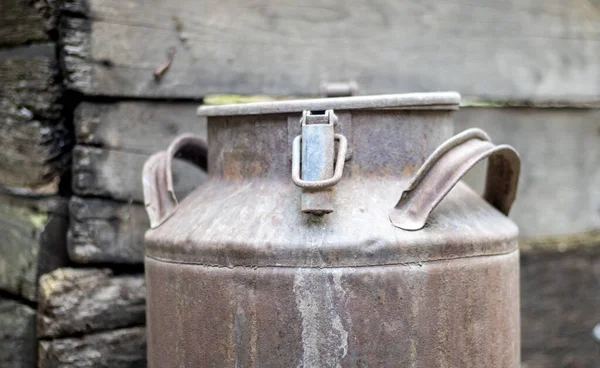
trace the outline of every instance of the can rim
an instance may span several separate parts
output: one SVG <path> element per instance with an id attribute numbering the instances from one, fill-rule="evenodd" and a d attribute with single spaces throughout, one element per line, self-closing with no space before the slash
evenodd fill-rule
<path id="1" fill-rule="evenodd" d="M 200 106 L 197 111 L 197 115 L 206 117 L 217 116 L 255 115 L 300 112 L 304 110 L 325 110 L 329 109 L 342 110 L 385 109 L 424 109 L 457 110 L 461 99 L 459 92 L 428 92 L 424 93 L 412 93 L 345 97 L 310 99 L 301 99 L 282 101 L 256 102 L 254 103 Z"/>

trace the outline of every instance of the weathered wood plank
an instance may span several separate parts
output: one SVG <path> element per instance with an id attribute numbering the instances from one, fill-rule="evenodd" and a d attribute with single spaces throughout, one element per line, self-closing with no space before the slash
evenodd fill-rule
<path id="1" fill-rule="evenodd" d="M 0 51 L 0 126 L 0 186 L 12 188 L 16 192 L 47 194 L 57 194 L 60 176 L 66 169 L 68 165 L 70 142 L 70 135 L 63 123 L 61 98 L 63 91 L 59 79 L 58 65 L 56 60 L 54 44 L 44 44 Z"/>
<path id="2" fill-rule="evenodd" d="M 15 46 L 33 42 L 46 42 L 50 41 L 56 37 L 56 23 L 58 10 L 54 1 L 42 0 L 2 0 L 0 3 L 0 46 Z"/>
<path id="3" fill-rule="evenodd" d="M 38 368 L 123 368 L 146 367 L 146 344 L 145 327 L 135 327 L 104 332 L 88 335 L 78 338 L 66 338 L 40 342 L 38 353 L 39 357 Z"/>
<path id="4" fill-rule="evenodd" d="M 363 0 L 341 2 L 336 0 L 284 1 L 202 0 L 155 1 L 151 7 L 143 0 L 123 2 L 116 0 L 77 0 L 68 3 L 69 11 L 80 11 L 86 19 L 66 18 L 62 22 L 69 87 L 94 95 L 161 97 L 199 97 L 213 93 L 293 95 L 318 95 L 321 82 L 356 80 L 364 94 L 446 90 L 457 90 L 466 95 L 493 97 L 596 96 L 600 94 L 600 81 L 597 69 L 600 53 L 599 33 L 597 24 L 600 14 L 590 1 L 535 0 L 525 3 L 515 0 L 500 3 L 490 0 L 477 2 L 462 0 L 449 3 L 430 0 L 417 2 L 387 0 L 375 2 Z M 165 62 L 170 47 L 176 50 L 173 63 L 160 80 L 156 81 L 152 73 Z"/>
<path id="5" fill-rule="evenodd" d="M 39 276 L 66 264 L 68 260 L 66 248 L 66 233 L 68 225 L 67 212 L 67 202 L 63 198 L 53 197 L 45 199 L 26 199 L 10 196 L 0 195 L 0 233 L 2 237 L 0 245 L 0 289 L 33 301 L 37 300 L 38 282 Z"/>
<path id="6" fill-rule="evenodd" d="M 114 276 L 109 269 L 83 269 L 61 268 L 41 277 L 38 313 L 37 335 L 41 338 L 52 338 L 65 337 L 112 329 L 142 325 L 145 321 L 145 283 L 143 274 Z"/>
<path id="7" fill-rule="evenodd" d="M 565 367 L 593 368 L 598 366 L 599 348 L 591 335 L 592 330 L 600 321 L 600 242 L 597 242 L 592 252 L 591 245 L 580 250 L 571 246 L 569 251 L 563 252 L 552 250 L 544 252 L 523 252 L 521 259 L 521 310 L 522 332 L 522 356 L 523 368 Z M 547 248 L 543 245 L 536 248 Z"/>
<path id="8" fill-rule="evenodd" d="M 0 117 L 5 123 L 12 124 L 27 122 L 33 118 L 54 121 L 61 115 L 62 107 L 60 101 L 62 94 L 62 88 L 58 80 L 59 76 L 58 63 L 56 59 L 56 45 L 50 43 L 3 50 L 0 51 L 0 82 L 3 87 L 0 91 Z"/>
<path id="9" fill-rule="evenodd" d="M 520 152 L 522 167 L 517 199 L 511 211 L 511 217 L 519 224 L 521 235 L 526 237 L 586 232 L 600 229 L 600 166 L 598 162 L 600 155 L 600 109 L 540 108 L 463 108 L 454 115 L 455 133 L 471 127 L 481 127 L 490 135 L 494 142 L 510 144 Z M 467 182 L 481 192 L 483 185 L 485 165 L 480 165 L 467 175 Z"/>
<path id="10" fill-rule="evenodd" d="M 5 368 L 36 368 L 36 348 L 37 344 L 35 328 L 36 312 L 30 307 L 12 300 L 8 300 L 0 298 L 0 367 Z"/>
<path id="11" fill-rule="evenodd" d="M 78 145 L 73 152 L 73 190 L 78 195 L 106 197 L 120 200 L 142 202 L 143 198 L 141 183 L 141 173 L 143 165 L 150 154 L 166 149 L 171 142 L 177 135 L 188 132 L 206 137 L 206 120 L 194 115 L 198 103 L 126 101 L 111 103 L 84 102 L 76 109 L 74 121 Z M 187 164 L 179 163 L 174 174 L 177 189 L 183 195 L 196 187 L 204 179 L 204 174 Z"/>
<path id="12" fill-rule="evenodd" d="M 192 133 L 206 138 L 206 118 L 196 116 L 196 109 L 199 103 L 193 102 L 160 102 L 125 101 L 112 103 L 83 102 L 76 109 L 74 119 L 77 144 L 98 146 L 110 149 L 138 153 L 152 154 L 167 147 L 175 137 L 183 133 Z"/>
<path id="13" fill-rule="evenodd" d="M 70 221 L 67 239 L 69 253 L 71 260 L 80 263 L 114 263 L 137 264 L 143 263 L 144 251 L 144 233 L 149 227 L 149 221 L 143 205 L 117 202 L 109 200 L 72 197 L 70 201 Z"/>
<path id="14" fill-rule="evenodd" d="M 149 155 L 76 145 L 73 151 L 73 191 L 76 195 L 101 197 L 143 203 L 143 190 L 141 182 L 142 169 Z M 192 165 L 178 160 L 173 166 L 173 179 L 178 197 L 182 198 L 202 183 L 205 177 L 205 173 Z M 161 147 L 156 150 L 158 151 L 167 147 Z"/>

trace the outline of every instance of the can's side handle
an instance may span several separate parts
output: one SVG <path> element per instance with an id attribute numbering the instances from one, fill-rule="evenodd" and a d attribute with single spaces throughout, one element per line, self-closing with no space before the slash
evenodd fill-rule
<path id="1" fill-rule="evenodd" d="M 191 163 L 205 170 L 207 166 L 207 144 L 204 138 L 190 134 L 183 134 L 175 139 L 170 145 L 166 151 L 159 152 L 151 156 L 146 162 L 143 168 L 142 179 L 145 206 L 150 222 L 150 227 L 155 228 L 159 226 L 171 216 L 175 213 L 178 203 L 174 190 L 172 174 L 172 164 L 174 158 L 179 158 Z"/>
<path id="2" fill-rule="evenodd" d="M 421 167 L 390 213 L 389 218 L 393 225 L 405 230 L 418 230 L 424 227 L 429 214 L 472 167 L 483 159 L 489 158 L 485 188 L 483 196 L 485 200 L 507 216 L 516 196 L 520 166 L 520 158 L 514 148 L 508 145 L 494 145 L 484 131 L 473 128 L 458 134 L 448 140 L 436 149 Z"/>

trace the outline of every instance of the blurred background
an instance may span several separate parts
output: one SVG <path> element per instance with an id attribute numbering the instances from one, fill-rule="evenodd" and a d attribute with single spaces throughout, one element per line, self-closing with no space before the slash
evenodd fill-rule
<path id="1" fill-rule="evenodd" d="M 455 132 L 471 127 L 483 127 L 495 141 L 515 146 L 523 160 L 519 193 L 511 215 L 521 228 L 521 306 L 523 367 L 600 367 L 600 346 L 591 334 L 600 317 L 600 0 L 420 0 L 331 0 L 298 2 L 290 0 L 1 0 L 0 13 L 0 367 L 145 367 L 143 235 L 149 225 L 144 209 L 140 179 L 142 166 L 151 153 L 164 149 L 175 136 L 186 131 L 206 136 L 206 122 L 194 115 L 198 105 L 311 97 L 336 94 L 372 94 L 456 90 L 463 95 L 462 108 L 454 114 Z M 205 174 L 183 168 L 177 173 L 179 189 L 187 192 L 203 181 Z M 480 191 L 483 167 L 476 168 L 466 180 Z"/>

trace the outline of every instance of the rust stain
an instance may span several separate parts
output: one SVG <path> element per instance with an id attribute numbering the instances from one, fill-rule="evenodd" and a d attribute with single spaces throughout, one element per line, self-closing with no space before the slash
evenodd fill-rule
<path id="1" fill-rule="evenodd" d="M 167 53 L 166 61 L 157 67 L 153 73 L 154 79 L 157 81 L 159 81 L 170 67 L 174 59 L 175 53 L 176 53 L 176 49 L 174 47 L 170 47 Z"/>

